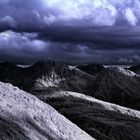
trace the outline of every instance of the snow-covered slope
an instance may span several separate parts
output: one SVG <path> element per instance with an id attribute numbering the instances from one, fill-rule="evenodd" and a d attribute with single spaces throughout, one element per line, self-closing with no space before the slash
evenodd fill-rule
<path id="1" fill-rule="evenodd" d="M 61 91 L 59 92 L 55 92 L 49 95 L 44 93 L 42 94 L 38 94 L 38 98 L 39 98 L 47 103 L 48 103 L 74 123 L 76 124 L 82 129 L 95 138 L 99 140 L 139 140 L 140 136 L 140 112 L 135 110 L 106 102 L 102 101 L 86 95 L 80 93 L 65 91 Z"/>
<path id="2" fill-rule="evenodd" d="M 140 76 L 135 73 L 127 69 L 122 68 L 118 67 L 117 69 L 117 67 L 114 69 L 119 70 L 117 71 L 127 76 L 134 77 L 135 76 L 139 77 Z"/>
<path id="3" fill-rule="evenodd" d="M 0 82 L 0 139 L 3 140 L 95 140 L 79 128 L 74 124 L 61 115 L 50 106 L 48 104 L 44 103 L 35 97 L 15 87 L 14 87 L 10 84 L 5 84 Z"/>
<path id="4" fill-rule="evenodd" d="M 140 118 L 140 111 L 139 111 L 132 109 L 124 107 L 114 104 L 102 101 L 89 96 L 87 96 L 83 94 L 74 92 L 64 91 L 59 91 L 61 92 L 56 92 L 50 95 L 48 95 L 48 98 L 57 98 L 66 97 L 66 96 L 68 97 L 72 97 L 77 98 L 91 102 L 93 102 L 101 105 L 105 108 L 104 109 L 113 111 L 122 113 L 123 114 L 134 117 Z"/>

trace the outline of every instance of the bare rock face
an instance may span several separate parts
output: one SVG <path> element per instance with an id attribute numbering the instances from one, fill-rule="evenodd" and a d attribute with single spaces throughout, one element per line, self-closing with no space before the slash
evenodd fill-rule
<path id="1" fill-rule="evenodd" d="M 53 88 L 69 90 L 73 89 L 73 90 L 77 89 L 78 91 L 84 87 L 85 83 L 93 81 L 93 76 L 91 76 L 78 70 L 73 69 L 66 65 L 65 64 L 52 61 L 48 61 L 44 62 L 38 62 L 31 66 L 26 68 L 24 68 L 17 66 L 14 64 L 6 62 L 7 63 L 0 63 L 0 81 L 6 83 L 10 83 L 15 86 L 20 88 L 27 92 L 35 90 L 39 90 L 43 88 L 46 90 L 49 88 L 53 87 Z"/>
<path id="2" fill-rule="evenodd" d="M 5 84 L 0 82 L 0 139 L 3 140 L 95 140 L 87 134 L 60 114 L 47 104 L 41 101 L 35 97 L 15 87 L 10 84 Z"/>

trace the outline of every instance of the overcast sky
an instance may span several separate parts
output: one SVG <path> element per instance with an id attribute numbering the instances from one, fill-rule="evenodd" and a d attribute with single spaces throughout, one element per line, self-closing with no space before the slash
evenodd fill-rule
<path id="1" fill-rule="evenodd" d="M 40 60 L 46 60 L 51 59 L 59 61 L 63 61 L 76 64 L 87 63 L 117 64 L 132 64 L 140 63 L 140 0 L 25 0 L 0 0 L 0 61 L 13 61 L 21 64 L 24 63 L 31 63 Z"/>

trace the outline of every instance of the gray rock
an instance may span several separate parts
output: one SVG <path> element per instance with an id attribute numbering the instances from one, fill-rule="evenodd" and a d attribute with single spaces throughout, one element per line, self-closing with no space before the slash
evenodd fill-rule
<path id="1" fill-rule="evenodd" d="M 95 140 L 79 128 L 57 112 L 52 107 L 33 96 L 15 87 L 10 84 L 5 84 L 0 82 L 0 140 Z"/>

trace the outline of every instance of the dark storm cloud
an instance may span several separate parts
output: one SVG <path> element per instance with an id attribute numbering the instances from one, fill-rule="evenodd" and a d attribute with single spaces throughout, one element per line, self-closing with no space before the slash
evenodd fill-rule
<path id="1" fill-rule="evenodd" d="M 77 58 L 77 62 L 82 59 L 83 61 L 86 57 L 88 59 L 89 57 L 83 49 L 83 46 L 82 46 L 78 44 L 69 43 L 51 42 L 46 40 L 46 41 L 41 40 L 37 38 L 37 33 L 18 33 L 11 31 L 6 31 L 1 33 L 0 34 L 0 60 L 21 62 L 22 63 L 31 63 L 38 60 L 44 60 L 51 59 L 68 62 L 69 61 L 74 62 L 74 59 Z"/>
<path id="2" fill-rule="evenodd" d="M 99 43 L 98 44 L 93 42 L 85 42 L 69 41 L 51 41 L 49 38 L 47 41 L 47 38 L 43 39 L 40 38 L 40 34 L 36 33 L 19 33 L 11 31 L 7 31 L 0 33 L 0 57 L 1 61 L 3 60 L 20 62 L 21 63 L 31 63 L 38 60 L 45 60 L 52 59 L 54 60 L 68 62 L 73 64 L 86 63 L 101 63 L 106 64 L 113 63 L 117 63 L 119 64 L 140 62 L 140 50 L 136 47 L 130 46 L 132 47 L 127 47 L 122 45 L 114 47 L 112 43 L 106 43 L 105 45 Z M 127 36 L 122 37 L 127 39 Z"/>
<path id="3" fill-rule="evenodd" d="M 59 27 L 59 29 L 57 28 L 49 29 L 45 32 L 43 33 L 42 31 L 39 35 L 39 38 L 44 40 L 48 39 L 55 42 L 70 42 L 84 44 L 92 47 L 95 49 L 97 46 L 97 49 L 119 49 L 124 48 L 129 49 L 127 48 L 139 49 L 140 41 L 140 27 L 102 27 L 82 28 L 74 27 L 76 28 L 63 27 Z"/>
<path id="4" fill-rule="evenodd" d="M 77 64 L 80 63 L 131 63 L 140 62 L 140 28 L 136 25 L 139 25 L 140 17 L 139 10 L 140 12 L 140 2 L 137 0 L 123 0 L 119 1 L 113 0 L 55 0 L 25 0 L 4 0 L 0 0 L 0 31 L 1 29 L 0 38 L 0 61 L 15 61 L 18 63 L 31 63 L 38 60 L 46 60 L 51 59 L 73 63 Z M 11 30 L 6 32 L 6 29 Z"/>

